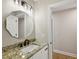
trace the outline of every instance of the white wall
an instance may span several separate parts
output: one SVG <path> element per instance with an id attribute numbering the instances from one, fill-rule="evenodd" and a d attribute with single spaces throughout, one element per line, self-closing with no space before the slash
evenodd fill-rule
<path id="1" fill-rule="evenodd" d="M 48 16 L 48 7 L 49 5 L 59 1 L 62 1 L 60 0 L 37 0 L 39 1 L 35 2 L 35 27 L 36 39 L 42 42 L 47 42 L 48 38 L 48 20 L 49 22 L 48 18 L 49 14 Z"/>
<path id="2" fill-rule="evenodd" d="M 2 43 L 3 41 L 2 45 L 3 47 L 9 45 L 14 44 L 20 41 L 23 41 L 25 39 L 18 39 L 18 40 L 14 38 L 12 38 L 6 30 L 5 25 L 5 20 L 6 18 L 9 14 L 10 13 L 13 11 L 17 10 L 21 10 L 26 12 L 27 11 L 23 9 L 25 8 L 19 6 L 15 4 L 14 3 L 13 1 L 15 0 L 2 0 Z M 34 32 L 35 34 L 34 30 L 33 33 L 28 37 L 26 38 L 34 38 L 35 36 Z M 33 7 L 34 5 L 33 0 L 28 1 L 30 0 L 25 0 L 29 2 L 28 3 L 32 5 Z"/>
<path id="3" fill-rule="evenodd" d="M 55 29 L 56 34 L 55 32 L 56 37 L 55 35 L 54 45 L 52 45 L 56 48 L 54 49 L 61 50 L 67 52 L 75 53 L 76 55 L 76 10 L 75 9 L 69 10 L 68 10 L 64 12 L 65 11 L 55 13 L 54 15 L 56 15 L 54 18 L 58 19 L 54 21 L 56 21 L 55 25 L 56 23 L 56 29 L 55 27 L 56 31 Z M 36 36 L 37 40 L 42 41 L 40 42 L 44 41 L 47 42 L 48 38 L 48 25 L 47 24 L 49 20 L 48 19 L 49 14 L 48 16 L 48 10 L 47 10 L 49 5 L 56 3 L 60 1 L 63 1 L 61 0 L 38 0 L 35 4 L 35 24 Z M 64 18 L 65 16 L 65 20 Z M 69 15 L 71 16 L 68 16 Z M 65 26 L 67 27 L 64 27 Z M 67 31 L 68 30 L 70 31 Z M 61 34 L 63 35 L 60 35 Z"/>
<path id="4" fill-rule="evenodd" d="M 36 29 L 35 28 L 36 32 L 37 33 L 32 32 L 34 33 L 30 36 L 30 38 L 34 38 L 34 37 L 36 33 L 36 39 L 38 39 L 39 41 L 42 40 L 40 41 L 45 40 L 47 41 L 48 35 L 47 30 L 48 32 L 47 27 L 47 22 L 48 18 L 47 20 L 48 15 L 47 17 L 48 13 L 47 10 L 48 12 L 47 8 L 48 10 L 48 5 L 49 5 L 55 2 L 59 1 L 61 0 L 53 0 L 55 1 L 51 0 L 38 0 L 39 2 L 33 2 L 33 0 L 24 0 L 26 1 L 33 6 L 33 7 L 35 11 L 35 16 L 34 14 L 35 18 L 35 23 L 36 27 L 35 25 Z M 20 41 L 23 41 L 23 39 L 16 40 L 16 39 L 11 37 L 8 33 L 5 28 L 5 20 L 7 16 L 8 16 L 11 11 L 20 10 L 27 11 L 25 10 L 21 7 L 19 7 L 12 2 L 15 0 L 2 0 L 2 11 L 3 9 L 2 14 L 2 40 L 3 44 L 2 42 L 3 47 L 9 45 L 16 43 Z M 41 34 L 41 32 L 43 33 L 45 34 Z M 33 4 L 35 3 L 35 5 Z"/>
<path id="5" fill-rule="evenodd" d="M 67 52 L 69 53 L 73 53 L 76 54 L 77 52 L 76 48 L 77 50 L 77 44 L 76 46 L 77 42 L 77 22 L 76 15 L 77 17 L 76 12 L 77 12 L 76 9 L 69 9 L 71 10 L 59 11 L 61 12 L 52 13 L 54 21 L 54 49 Z"/>

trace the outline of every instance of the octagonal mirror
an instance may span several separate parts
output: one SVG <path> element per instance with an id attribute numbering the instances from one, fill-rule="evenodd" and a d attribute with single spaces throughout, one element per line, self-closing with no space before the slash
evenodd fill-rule
<path id="1" fill-rule="evenodd" d="M 6 18 L 6 28 L 9 33 L 12 37 L 19 38 L 24 38 L 32 34 L 33 30 L 33 20 L 32 16 L 30 16 L 26 13 L 22 11 L 14 11 L 10 13 Z"/>

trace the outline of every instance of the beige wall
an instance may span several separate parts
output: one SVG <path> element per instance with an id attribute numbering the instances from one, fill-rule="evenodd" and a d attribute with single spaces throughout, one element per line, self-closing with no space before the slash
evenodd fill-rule
<path id="1" fill-rule="evenodd" d="M 76 21 L 77 23 L 76 15 L 77 17 L 76 12 L 77 12 L 76 9 L 72 9 L 68 10 L 59 12 L 53 13 L 54 25 L 54 49 L 58 50 L 72 53 L 76 54 L 77 53 L 77 49 L 76 51 L 77 48 L 77 44 L 76 46 L 77 42 L 77 25 Z"/>
<path id="2" fill-rule="evenodd" d="M 16 43 L 20 41 L 23 41 L 23 39 L 18 39 L 12 38 L 6 30 L 5 25 L 5 20 L 6 18 L 9 14 L 10 13 L 13 11 L 18 10 L 22 10 L 26 12 L 27 11 L 22 8 L 23 7 L 18 7 L 18 5 L 14 4 L 14 1 L 13 3 L 14 0 L 2 0 L 2 45 L 3 47 L 9 45 Z M 35 36 L 35 32 L 33 30 L 33 33 L 28 37 L 26 38 L 34 38 Z M 32 0 L 28 1 L 30 0 L 27 0 L 30 5 L 34 6 L 34 2 Z"/>

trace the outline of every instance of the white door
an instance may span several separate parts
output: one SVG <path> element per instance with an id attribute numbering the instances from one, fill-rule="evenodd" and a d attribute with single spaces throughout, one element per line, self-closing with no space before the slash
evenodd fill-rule
<path id="1" fill-rule="evenodd" d="M 52 23 L 51 12 L 52 14 L 51 9 L 47 10 L 49 11 L 49 13 L 48 17 L 49 15 L 48 20 L 49 18 L 48 23 L 48 41 L 49 53 L 49 59 L 52 59 L 53 49 L 53 32 Z"/>
<path id="2" fill-rule="evenodd" d="M 33 59 L 33 57 L 28 58 L 31 59 Z"/>
<path id="3" fill-rule="evenodd" d="M 53 49 L 53 39 L 52 35 L 53 35 L 52 29 L 51 26 L 52 28 L 51 24 L 51 22 L 49 28 L 50 26 L 49 37 L 48 43 L 49 49 L 49 59 L 52 59 Z"/>
<path id="4" fill-rule="evenodd" d="M 45 46 L 42 50 L 42 59 L 48 59 L 48 46 Z"/>
<path id="5" fill-rule="evenodd" d="M 45 47 L 35 54 L 32 58 L 35 59 L 48 59 L 48 46 L 45 46 Z"/>

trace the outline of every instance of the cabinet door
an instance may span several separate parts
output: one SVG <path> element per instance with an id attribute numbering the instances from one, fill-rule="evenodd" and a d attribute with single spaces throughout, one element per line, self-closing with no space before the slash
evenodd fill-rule
<path id="1" fill-rule="evenodd" d="M 34 59 L 32 57 L 28 59 Z"/>
<path id="2" fill-rule="evenodd" d="M 46 45 L 45 47 L 35 54 L 32 58 L 35 59 L 48 59 L 48 47 Z"/>
<path id="3" fill-rule="evenodd" d="M 35 59 L 42 59 L 42 51 L 40 51 L 36 53 L 32 58 Z"/>
<path id="4" fill-rule="evenodd" d="M 48 46 L 45 46 L 42 50 L 42 59 L 48 59 Z"/>

